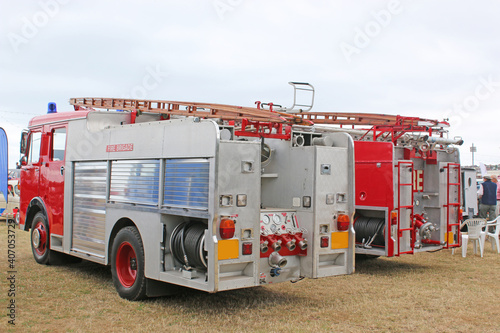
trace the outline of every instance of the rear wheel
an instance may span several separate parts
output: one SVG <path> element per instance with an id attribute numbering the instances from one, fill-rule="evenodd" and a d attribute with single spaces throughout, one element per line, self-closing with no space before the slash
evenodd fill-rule
<path id="1" fill-rule="evenodd" d="M 111 268 L 113 281 L 118 294 L 123 298 L 130 300 L 139 300 L 146 297 L 146 278 L 144 272 L 144 250 L 141 238 L 138 230 L 134 227 L 126 227 L 118 232 L 112 246 Z"/>
<path id="2" fill-rule="evenodd" d="M 48 264 L 49 262 L 50 251 L 49 236 L 49 232 L 47 220 L 45 216 L 42 212 L 38 212 L 35 216 L 32 223 L 31 236 L 31 246 L 34 258 L 37 263 L 42 264 Z"/>

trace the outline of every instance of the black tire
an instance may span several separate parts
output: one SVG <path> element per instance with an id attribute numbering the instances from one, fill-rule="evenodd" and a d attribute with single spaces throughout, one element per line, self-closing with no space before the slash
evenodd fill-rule
<path id="1" fill-rule="evenodd" d="M 111 258 L 111 269 L 113 282 L 118 293 L 121 297 L 133 301 L 140 300 L 146 298 L 146 281 L 144 263 L 144 247 L 138 230 L 134 227 L 126 227 L 118 232 L 113 242 Z"/>
<path id="2" fill-rule="evenodd" d="M 44 213 L 38 212 L 34 217 L 32 222 L 31 233 L 31 246 L 34 258 L 37 263 L 42 264 L 48 265 L 50 256 L 50 237 L 48 223 L 47 219 Z"/>

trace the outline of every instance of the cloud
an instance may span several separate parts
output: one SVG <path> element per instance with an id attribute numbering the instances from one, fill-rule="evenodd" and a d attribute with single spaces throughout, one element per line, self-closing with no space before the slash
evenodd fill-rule
<path id="1" fill-rule="evenodd" d="M 480 79 L 491 75 L 500 81 L 498 66 L 500 42 L 496 35 L 500 25 L 497 16 L 500 5 L 490 1 L 460 2 L 448 0 L 438 2 L 399 0 L 314 2 L 310 1 L 247 1 L 243 0 L 197 1 L 121 1 L 119 6 L 112 2 L 53 0 L 41 0 L 29 4 L 10 2 L 2 7 L 0 33 L 0 127 L 9 122 L 15 125 L 9 132 L 10 142 L 26 124 L 32 114 L 45 114 L 47 101 L 57 101 L 60 110 L 70 110 L 68 98 L 80 96 L 105 96 L 116 97 L 145 92 L 147 98 L 212 102 L 251 106 L 256 100 L 291 105 L 293 95 L 287 81 L 304 81 L 312 83 L 316 89 L 315 111 L 352 111 L 396 114 L 434 118 L 447 117 L 448 111 L 473 93 Z M 499 163 L 500 152 L 494 140 L 485 136 L 483 130 L 488 119 L 494 119 L 500 103 L 497 92 L 478 106 L 464 124 L 453 127 L 449 135 L 462 135 L 468 147 L 472 141 L 478 148 L 478 155 L 486 163 Z M 367 34 L 370 41 L 347 61 L 340 47 L 342 43 L 354 44 L 358 31 Z M 15 50 L 9 40 L 9 33 L 22 35 L 30 21 L 38 30 Z M 158 67 L 165 75 L 152 89 L 143 89 L 149 69 Z M 47 3 L 60 6 L 53 16 L 45 10 Z M 44 13 L 50 18 L 44 25 L 35 19 Z M 398 9 L 383 21 L 383 15 L 396 5 Z M 462 155 L 468 162 L 470 153 L 462 149 Z"/>

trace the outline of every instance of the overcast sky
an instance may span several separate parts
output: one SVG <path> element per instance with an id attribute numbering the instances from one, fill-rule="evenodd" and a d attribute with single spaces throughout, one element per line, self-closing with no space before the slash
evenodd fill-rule
<path id="1" fill-rule="evenodd" d="M 292 105 L 293 91 L 287 81 L 309 81 L 316 89 L 315 111 L 342 111 L 395 114 L 437 119 L 449 118 L 452 125 L 450 137 L 461 136 L 465 142 L 461 150 L 462 164 L 471 165 L 470 144 L 476 145 L 475 163 L 500 164 L 500 37 L 500 3 L 496 1 L 431 0 L 347 1 L 250 0 L 146 1 L 87 1 L 65 0 L 13 1 L 0 0 L 0 127 L 6 129 L 10 143 L 9 166 L 13 167 L 18 158 L 20 132 L 33 116 L 46 113 L 47 102 L 57 102 L 59 112 L 72 110 L 67 101 L 72 97 L 127 97 L 208 102 L 253 106 L 256 100 Z"/>

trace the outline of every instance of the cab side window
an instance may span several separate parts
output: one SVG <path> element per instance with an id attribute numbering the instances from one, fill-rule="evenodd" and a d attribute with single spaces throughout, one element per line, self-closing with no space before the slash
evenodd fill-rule
<path id="1" fill-rule="evenodd" d="M 36 164 L 39 162 L 40 158 L 41 138 L 41 132 L 33 132 L 31 135 L 31 139 L 29 145 L 28 160 L 28 164 Z"/>
<path id="2" fill-rule="evenodd" d="M 52 136 L 51 159 L 54 161 L 64 161 L 65 156 L 66 138 L 66 128 L 57 128 L 59 129 L 54 129 L 52 132 Z"/>

